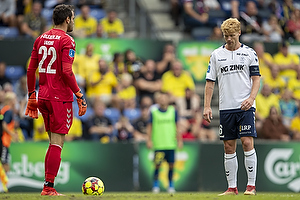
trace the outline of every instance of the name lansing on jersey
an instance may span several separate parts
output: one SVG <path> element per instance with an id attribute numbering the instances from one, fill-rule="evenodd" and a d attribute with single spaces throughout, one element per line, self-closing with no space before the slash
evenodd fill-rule
<path id="1" fill-rule="evenodd" d="M 241 64 L 237 65 L 232 65 L 226 66 L 219 68 L 221 69 L 221 73 L 225 73 L 231 71 L 229 72 L 235 71 L 235 72 L 239 71 L 243 71 L 245 66 L 246 65 L 242 65 Z"/>

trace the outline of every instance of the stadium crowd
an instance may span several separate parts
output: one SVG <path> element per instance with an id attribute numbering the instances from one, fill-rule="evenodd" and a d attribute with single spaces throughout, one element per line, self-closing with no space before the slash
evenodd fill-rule
<path id="1" fill-rule="evenodd" d="M 162 51 L 161 59 L 157 61 L 146 58 L 139 58 L 133 50 L 129 49 L 124 52 L 115 52 L 112 60 L 106 60 L 94 52 L 95 46 L 91 43 L 86 46 L 85 54 L 76 54 L 73 68 L 78 84 L 87 98 L 88 104 L 87 114 L 82 117 L 78 117 L 78 108 L 74 103 L 74 115 L 73 124 L 65 140 L 92 140 L 104 143 L 111 142 L 146 141 L 146 125 L 149 118 L 149 109 L 157 104 L 161 90 L 170 94 L 170 103 L 176 107 L 180 116 L 180 131 L 186 141 L 200 140 L 205 141 L 212 141 L 217 140 L 218 135 L 211 126 L 202 117 L 202 101 L 200 95 L 195 92 L 196 85 L 189 72 L 185 70 L 181 61 L 176 58 L 176 46 L 172 44 L 167 44 Z M 289 46 L 291 42 L 300 41 L 300 11 L 299 2 L 291 0 L 247 1 L 239 1 L 171 0 L 171 12 L 176 24 L 180 23 L 178 17 L 183 17 L 183 21 L 187 29 L 191 30 L 198 27 L 210 27 L 214 29 L 209 39 L 221 41 L 223 37 L 219 27 L 219 21 L 228 17 L 228 12 L 233 16 L 239 18 L 243 25 L 241 41 L 248 43 L 255 42 L 251 46 L 256 51 L 259 58 L 262 86 L 256 100 L 257 109 L 256 116 L 256 123 L 258 138 L 288 141 L 293 140 L 300 140 L 300 65 L 299 56 L 289 52 Z M 15 83 L 5 76 L 6 62 L 0 61 L 0 100 L 1 108 L 9 106 L 12 111 L 11 120 L 7 122 L 10 129 L 8 140 L 17 141 L 33 140 L 37 141 L 48 140 L 41 114 L 37 120 L 24 116 L 27 100 L 26 74 Z M 15 27 L 18 31 L 18 35 L 35 38 L 52 26 L 47 12 L 62 1 L 48 1 L 40 2 L 3 0 L 0 4 L 0 26 Z M 118 38 L 123 36 L 124 30 L 122 21 L 118 18 L 116 10 L 108 10 L 107 15 L 100 13 L 106 4 L 96 4 L 90 0 L 88 5 L 85 1 L 79 0 L 73 37 L 77 38 L 98 37 Z M 274 56 L 264 50 L 264 42 L 278 42 L 278 51 Z M 223 11 L 226 15 L 212 18 L 211 10 Z M 68 0 L 63 3 L 74 3 Z"/>

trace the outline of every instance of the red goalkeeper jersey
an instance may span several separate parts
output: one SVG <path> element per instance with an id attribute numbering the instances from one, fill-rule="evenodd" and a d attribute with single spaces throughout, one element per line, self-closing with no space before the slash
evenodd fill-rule
<path id="1" fill-rule="evenodd" d="M 72 64 L 74 60 L 75 52 L 75 43 L 74 39 L 62 30 L 58 29 L 52 29 L 39 36 L 35 41 L 31 55 L 31 59 L 37 59 L 38 64 L 39 76 L 39 89 L 38 98 L 41 99 L 56 101 L 73 101 L 73 93 L 63 75 L 63 71 L 62 62 Z"/>

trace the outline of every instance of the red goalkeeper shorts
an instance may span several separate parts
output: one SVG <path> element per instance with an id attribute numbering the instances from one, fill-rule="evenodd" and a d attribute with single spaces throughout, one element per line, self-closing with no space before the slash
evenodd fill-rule
<path id="1" fill-rule="evenodd" d="M 46 131 L 50 131 L 54 133 L 64 134 L 68 134 L 68 132 L 72 124 L 73 116 L 72 102 L 52 101 L 40 99 L 38 101 L 38 108 L 41 113 L 43 117 Z"/>

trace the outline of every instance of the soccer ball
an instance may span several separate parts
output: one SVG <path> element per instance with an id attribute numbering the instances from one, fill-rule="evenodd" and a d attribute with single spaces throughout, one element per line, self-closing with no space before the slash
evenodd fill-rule
<path id="1" fill-rule="evenodd" d="M 104 191 L 104 185 L 102 181 L 99 178 L 95 177 L 89 177 L 83 182 L 82 189 L 83 194 L 88 195 L 102 195 Z"/>

